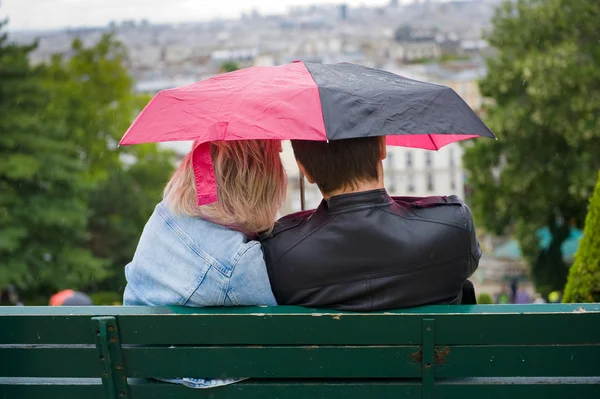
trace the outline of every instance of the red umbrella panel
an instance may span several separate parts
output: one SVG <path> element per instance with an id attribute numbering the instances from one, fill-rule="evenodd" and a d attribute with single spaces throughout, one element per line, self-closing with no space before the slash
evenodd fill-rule
<path id="1" fill-rule="evenodd" d="M 451 89 L 444 86 L 413 80 L 387 72 L 347 63 L 329 65 L 295 62 L 290 64 L 271 67 L 253 67 L 221 75 L 190 85 L 163 91 L 157 94 L 140 114 L 122 138 L 120 145 L 126 145 L 150 142 L 183 141 L 194 140 L 194 166 L 199 204 L 216 201 L 216 190 L 208 143 L 220 140 L 273 139 L 282 140 L 296 139 L 324 141 L 373 136 L 387 136 L 387 144 L 434 150 L 453 142 L 480 136 L 495 138 L 493 134 L 464 101 Z"/>

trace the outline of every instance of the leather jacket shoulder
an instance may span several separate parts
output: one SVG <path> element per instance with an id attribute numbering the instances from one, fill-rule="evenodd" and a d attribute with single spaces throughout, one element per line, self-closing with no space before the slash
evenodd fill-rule
<path id="1" fill-rule="evenodd" d="M 272 233 L 261 239 L 273 292 L 279 304 L 291 304 L 316 307 L 328 307 L 344 310 L 378 310 L 399 308 L 436 303 L 459 303 L 462 285 L 477 267 L 481 252 L 475 234 L 470 209 L 457 196 L 439 197 L 389 197 L 384 189 L 358 193 L 341 195 L 322 202 L 316 210 L 291 214 L 279 220 Z"/>

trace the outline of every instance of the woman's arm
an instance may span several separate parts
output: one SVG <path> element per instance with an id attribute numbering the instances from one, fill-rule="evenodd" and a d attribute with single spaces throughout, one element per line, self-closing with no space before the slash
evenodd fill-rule
<path id="1" fill-rule="evenodd" d="M 227 292 L 227 297 L 226 304 L 233 306 L 246 306 L 259 305 L 276 306 L 277 304 L 272 292 L 262 251 L 260 243 L 256 241 L 252 241 L 244 248 L 244 252 L 239 256 L 234 264 Z"/>

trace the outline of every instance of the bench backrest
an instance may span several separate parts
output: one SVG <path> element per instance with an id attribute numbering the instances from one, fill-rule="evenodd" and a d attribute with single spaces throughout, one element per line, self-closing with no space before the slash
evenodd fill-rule
<path id="1" fill-rule="evenodd" d="M 600 304 L 559 305 L 511 305 L 433 306 L 401 311 L 374 313 L 348 313 L 291 307 L 253 308 L 205 308 L 93 307 L 13 307 L 0 309 L 0 398 L 135 398 L 199 397 L 224 398 L 389 398 L 528 397 L 561 398 L 566 397 L 591 398 L 600 396 Z M 226 387 L 200 391 L 172 384 L 130 380 L 126 378 L 175 378 L 184 376 L 214 378 L 251 377 L 249 381 Z"/>

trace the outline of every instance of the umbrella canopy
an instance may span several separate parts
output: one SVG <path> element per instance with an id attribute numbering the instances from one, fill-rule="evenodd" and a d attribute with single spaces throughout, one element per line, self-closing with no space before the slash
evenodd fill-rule
<path id="1" fill-rule="evenodd" d="M 496 137 L 456 92 L 445 86 L 417 81 L 383 71 L 348 63 L 328 65 L 298 62 L 272 67 L 253 67 L 221 75 L 193 84 L 160 92 L 148 104 L 122 138 L 121 145 L 155 142 L 195 140 L 194 157 L 199 203 L 207 203 L 216 200 L 216 192 L 208 145 L 202 144 L 220 140 L 275 139 L 333 140 L 373 136 L 387 136 L 387 144 L 409 147 L 436 150 L 450 143 L 479 136 Z"/>

